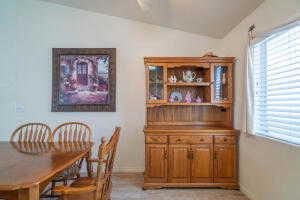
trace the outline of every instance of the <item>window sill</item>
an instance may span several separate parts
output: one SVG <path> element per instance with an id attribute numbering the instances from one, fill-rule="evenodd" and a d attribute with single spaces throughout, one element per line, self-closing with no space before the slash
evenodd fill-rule
<path id="1" fill-rule="evenodd" d="M 282 144 L 292 147 L 300 148 L 300 144 L 298 144 L 290 142 L 287 141 L 279 138 L 271 137 L 267 135 L 257 133 L 253 135 L 251 134 L 252 135 L 248 134 L 248 135 L 261 138 L 271 141 Z"/>

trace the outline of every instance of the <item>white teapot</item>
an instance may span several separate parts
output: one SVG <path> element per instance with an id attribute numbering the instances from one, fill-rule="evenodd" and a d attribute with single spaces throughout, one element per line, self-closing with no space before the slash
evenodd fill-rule
<path id="1" fill-rule="evenodd" d="M 183 72 L 183 81 L 186 82 L 190 83 L 193 82 L 194 78 L 195 80 L 196 74 L 197 73 L 190 71 L 185 71 L 187 72 Z"/>

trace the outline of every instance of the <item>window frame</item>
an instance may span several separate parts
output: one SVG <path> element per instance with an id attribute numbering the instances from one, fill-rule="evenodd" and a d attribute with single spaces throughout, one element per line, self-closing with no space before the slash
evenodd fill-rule
<path id="1" fill-rule="evenodd" d="M 267 89 L 268 80 L 267 82 L 267 64 L 268 64 L 267 60 L 267 55 L 259 55 L 261 56 L 259 65 L 263 67 L 262 71 L 265 70 L 265 72 L 260 73 L 259 76 L 260 79 L 258 80 L 257 76 L 253 75 L 254 77 L 254 89 L 254 100 L 253 98 L 254 109 L 256 114 L 254 114 L 252 119 L 254 123 L 253 122 L 254 130 L 254 135 L 269 139 L 275 141 L 293 146 L 300 147 L 300 137 L 298 138 L 295 136 L 290 136 L 290 138 L 285 134 L 280 133 L 276 134 L 272 133 L 271 134 L 267 134 L 267 130 L 263 132 L 257 128 L 258 126 L 257 124 L 258 120 L 257 107 L 259 104 L 257 100 L 257 98 L 262 98 L 262 100 L 266 100 L 267 98 L 258 97 L 257 94 L 258 89 L 255 87 L 262 87 L 261 85 L 265 88 L 264 93 Z M 256 48 L 260 44 L 259 48 L 260 52 L 267 54 L 267 42 L 275 37 L 282 35 L 279 32 L 279 34 L 275 32 L 275 33 L 271 34 L 264 40 L 259 42 L 252 46 L 251 47 L 252 54 L 254 52 L 254 48 Z M 288 31 L 294 28 L 295 27 L 299 27 L 299 21 L 297 25 L 286 29 Z M 265 82 L 265 83 L 260 85 L 259 81 L 260 82 Z M 297 46 L 295 47 L 298 47 L 298 43 L 296 44 Z M 260 90 L 258 91 L 260 92 L 264 89 Z M 260 114 L 264 112 L 260 111 Z M 298 38 L 296 37 L 295 42 Z M 254 73 L 255 71 L 255 66 L 254 68 Z M 296 75 L 292 77 L 293 79 Z M 296 62 L 297 66 L 298 62 Z M 291 66 L 290 64 L 287 66 Z M 287 120 L 289 119 L 291 118 L 287 118 Z M 267 97 L 266 92 L 265 94 Z M 299 32 L 296 33 L 299 34 Z M 296 58 L 298 57 L 297 55 Z"/>

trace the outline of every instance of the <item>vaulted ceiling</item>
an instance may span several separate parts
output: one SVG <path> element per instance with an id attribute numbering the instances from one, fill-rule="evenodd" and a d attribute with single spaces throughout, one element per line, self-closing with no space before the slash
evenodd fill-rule
<path id="1" fill-rule="evenodd" d="M 108 15 L 120 17 L 167 27 L 216 38 L 222 38 L 231 30 L 243 19 L 262 3 L 265 0 L 41 0 L 82 9 L 97 12 Z"/>

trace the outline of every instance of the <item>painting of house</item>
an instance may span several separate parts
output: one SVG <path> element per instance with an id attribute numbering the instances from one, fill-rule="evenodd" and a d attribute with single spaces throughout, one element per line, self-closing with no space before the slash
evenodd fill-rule
<path id="1" fill-rule="evenodd" d="M 109 68 L 109 56 L 105 55 L 60 55 L 60 71 L 59 94 L 59 105 L 86 104 L 108 104 L 109 84 L 108 76 Z"/>

